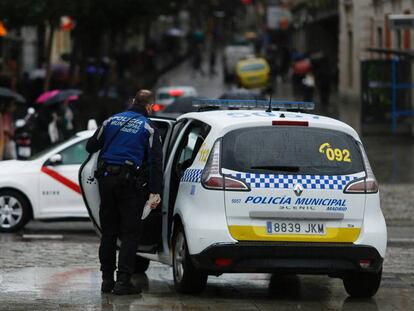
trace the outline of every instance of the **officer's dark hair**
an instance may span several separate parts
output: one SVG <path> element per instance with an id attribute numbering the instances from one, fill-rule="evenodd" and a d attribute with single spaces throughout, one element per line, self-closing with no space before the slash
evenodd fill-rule
<path id="1" fill-rule="evenodd" d="M 144 89 L 140 89 L 136 94 L 132 105 L 135 106 L 139 106 L 144 107 L 148 104 L 153 104 L 155 99 L 154 95 L 153 94 L 150 90 Z"/>

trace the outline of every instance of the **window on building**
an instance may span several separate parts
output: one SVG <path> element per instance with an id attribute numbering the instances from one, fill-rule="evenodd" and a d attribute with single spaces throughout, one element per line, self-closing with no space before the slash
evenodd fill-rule
<path id="1" fill-rule="evenodd" d="M 379 48 L 383 48 L 383 32 L 382 27 L 378 27 L 377 30 L 377 47 Z"/>
<path id="2" fill-rule="evenodd" d="M 401 30 L 396 30 L 395 33 L 395 39 L 394 41 L 395 45 L 395 49 L 401 50 L 402 48 L 402 35 Z"/>

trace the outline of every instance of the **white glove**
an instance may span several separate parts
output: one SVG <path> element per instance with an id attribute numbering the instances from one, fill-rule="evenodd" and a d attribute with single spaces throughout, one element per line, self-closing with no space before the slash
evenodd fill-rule
<path id="1" fill-rule="evenodd" d="M 151 210 L 155 208 L 161 201 L 160 195 L 158 194 L 153 194 L 151 193 L 144 207 L 141 219 L 144 220 L 150 214 Z M 155 204 L 155 207 L 151 207 L 154 206 Z"/>

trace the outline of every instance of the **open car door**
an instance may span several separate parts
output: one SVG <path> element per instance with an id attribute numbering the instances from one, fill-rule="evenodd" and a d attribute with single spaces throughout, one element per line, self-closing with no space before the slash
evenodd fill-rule
<path id="1" fill-rule="evenodd" d="M 100 237 L 101 234 L 101 230 L 99 218 L 100 198 L 98 184 L 97 180 L 94 178 L 100 151 L 93 154 L 90 154 L 79 170 L 79 182 L 84 202 L 96 231 Z M 143 221 L 143 228 L 141 237 L 137 252 L 144 253 L 155 253 L 161 244 L 162 220 L 162 215 L 161 206 L 151 212 L 149 216 Z M 163 144 L 164 162 L 173 127 L 176 120 L 164 118 L 157 118 L 150 118 L 157 127 L 161 135 Z"/>

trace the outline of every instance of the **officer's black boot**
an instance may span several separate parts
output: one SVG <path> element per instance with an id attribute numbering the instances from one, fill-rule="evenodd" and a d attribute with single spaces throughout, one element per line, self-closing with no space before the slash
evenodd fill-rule
<path id="1" fill-rule="evenodd" d="M 110 293 L 113 289 L 115 284 L 114 279 L 114 273 L 112 272 L 106 272 L 104 271 L 102 275 L 102 279 L 101 290 L 103 293 Z"/>
<path id="2" fill-rule="evenodd" d="M 130 279 L 130 275 L 126 273 L 118 273 L 117 276 L 117 280 L 114 287 L 113 292 L 116 295 L 124 295 L 137 294 L 141 293 L 141 289 L 136 287 L 132 284 Z"/>

